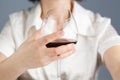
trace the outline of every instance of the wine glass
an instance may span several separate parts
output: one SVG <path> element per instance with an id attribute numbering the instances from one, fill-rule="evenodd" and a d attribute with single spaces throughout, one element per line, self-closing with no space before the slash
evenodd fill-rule
<path id="1" fill-rule="evenodd" d="M 41 33 L 40 37 L 43 37 L 49 34 L 51 34 L 57 31 L 62 30 L 64 31 L 64 35 L 58 39 L 54 41 L 50 42 L 47 44 L 46 45 L 47 48 L 57 47 L 63 45 L 64 45 L 72 43 L 76 44 L 78 39 L 78 31 L 76 22 L 73 15 L 72 15 L 70 10 L 64 9 L 56 9 L 58 8 L 49 10 L 43 20 L 41 27 Z M 57 60 L 57 74 L 56 78 L 57 76 L 56 80 L 61 80 L 61 65 L 62 67 L 61 62 L 61 60 Z"/>

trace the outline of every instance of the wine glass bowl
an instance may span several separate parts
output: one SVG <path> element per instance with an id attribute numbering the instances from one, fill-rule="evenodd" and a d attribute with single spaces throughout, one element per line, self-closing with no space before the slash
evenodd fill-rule
<path id="1" fill-rule="evenodd" d="M 77 34 L 78 31 L 76 23 L 73 16 L 70 11 L 65 9 L 66 10 L 62 9 L 62 13 L 61 10 L 56 9 L 52 9 L 48 11 L 44 19 L 43 20 L 41 30 L 42 30 L 41 37 L 45 36 L 49 34 L 51 34 L 57 31 L 62 30 L 64 31 L 64 35 L 60 38 L 54 41 L 47 44 L 46 43 L 46 47 L 50 48 L 53 47 L 57 47 L 63 45 L 69 44 L 72 43 L 76 44 L 77 42 L 77 37 L 78 39 Z"/>

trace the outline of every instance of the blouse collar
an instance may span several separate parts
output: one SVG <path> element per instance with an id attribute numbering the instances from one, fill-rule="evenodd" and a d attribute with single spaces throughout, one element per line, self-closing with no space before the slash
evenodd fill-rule
<path id="1" fill-rule="evenodd" d="M 83 8 L 80 4 L 75 1 L 74 4 L 74 6 L 72 14 L 75 19 L 76 23 L 77 23 L 78 33 L 80 35 L 85 36 L 89 36 L 87 37 L 91 36 L 94 36 L 95 35 L 95 31 L 94 31 L 92 22 L 91 17 L 91 15 L 89 15 L 87 10 Z M 34 28 L 34 31 L 40 28 L 42 23 L 42 19 L 40 17 L 42 9 L 41 8 L 40 4 L 36 4 L 38 5 L 33 8 L 32 9 L 29 15 L 28 16 L 26 25 L 27 27 L 26 35 L 30 34 L 32 29 L 32 32 Z"/>

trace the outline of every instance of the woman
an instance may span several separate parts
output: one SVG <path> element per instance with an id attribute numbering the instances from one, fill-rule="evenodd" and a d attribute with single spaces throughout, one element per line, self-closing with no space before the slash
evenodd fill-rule
<path id="1" fill-rule="evenodd" d="M 94 13 L 81 7 L 76 1 L 72 0 L 29 0 L 34 2 L 36 1 L 38 2 L 37 6 L 32 8 L 15 13 L 11 15 L 10 14 L 10 19 L 7 23 L 0 35 L 0 80 L 15 80 L 21 75 L 20 79 L 25 80 L 56 80 L 57 78 L 56 60 L 64 58 L 62 63 L 61 74 L 59 78 L 57 79 L 66 80 L 95 80 L 96 72 L 99 65 L 102 61 L 104 63 L 110 72 L 112 76 L 113 80 L 119 80 L 120 78 L 119 73 L 120 75 L 120 37 L 116 32 L 112 26 L 110 22 L 110 19 L 103 17 L 102 17 L 98 14 L 94 14 Z M 72 13 L 75 18 L 76 21 L 78 26 L 78 34 L 79 36 L 77 45 L 72 44 L 64 45 L 59 47 L 53 48 L 46 48 L 46 44 L 50 42 L 55 40 L 64 35 L 64 31 L 59 31 L 41 38 L 39 38 L 41 31 L 40 29 L 36 30 L 36 26 L 42 25 L 41 24 L 42 20 L 47 12 L 47 11 L 56 7 L 59 9 L 63 8 L 64 9 L 69 9 Z"/>

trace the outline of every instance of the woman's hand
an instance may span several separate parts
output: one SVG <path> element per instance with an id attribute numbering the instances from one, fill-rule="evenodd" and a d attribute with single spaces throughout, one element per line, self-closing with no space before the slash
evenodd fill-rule
<path id="1" fill-rule="evenodd" d="M 42 38 L 39 38 L 40 34 L 41 31 L 39 30 L 36 32 L 21 45 L 17 50 L 14 56 L 17 60 L 19 60 L 20 63 L 18 63 L 22 65 L 21 66 L 27 69 L 33 68 L 42 67 L 49 64 L 50 63 L 56 60 L 66 57 L 70 55 L 75 51 L 74 44 L 70 44 L 54 48 L 48 48 L 47 49 L 46 44 L 59 38 L 64 34 L 63 31 L 60 31 L 49 35 Z"/>

